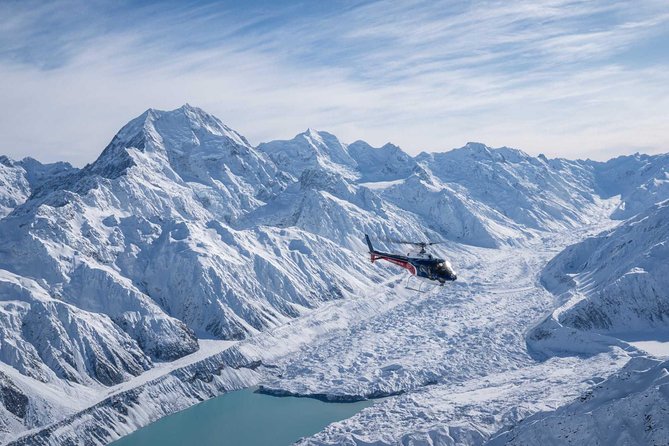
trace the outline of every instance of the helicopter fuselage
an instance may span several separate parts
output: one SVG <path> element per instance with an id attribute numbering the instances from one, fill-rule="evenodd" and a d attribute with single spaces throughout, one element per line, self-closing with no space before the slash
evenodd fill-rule
<path id="1" fill-rule="evenodd" d="M 371 250 L 370 253 L 371 261 L 384 260 L 406 269 L 413 275 L 422 278 L 438 282 L 443 285 L 447 281 L 455 281 L 457 277 L 449 262 L 439 258 L 423 256 L 419 257 L 413 257 Z"/>

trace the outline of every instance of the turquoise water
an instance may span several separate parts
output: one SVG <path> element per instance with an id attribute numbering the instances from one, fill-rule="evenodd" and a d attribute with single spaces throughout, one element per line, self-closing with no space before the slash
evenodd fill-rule
<path id="1" fill-rule="evenodd" d="M 228 393 L 196 405 L 183 411 L 163 418 L 113 443 L 114 446 L 174 446 L 191 445 L 204 446 L 241 445 L 258 446 L 275 446 L 290 445 L 302 437 L 313 435 L 332 422 L 348 418 L 364 408 L 374 404 L 370 401 L 351 403 L 327 403 L 310 398 L 278 397 L 254 393 L 252 388 Z"/>

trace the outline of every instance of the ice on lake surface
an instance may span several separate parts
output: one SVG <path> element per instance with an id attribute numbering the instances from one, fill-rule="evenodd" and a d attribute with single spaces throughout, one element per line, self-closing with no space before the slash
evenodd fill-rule
<path id="1" fill-rule="evenodd" d="M 312 435 L 321 430 L 330 423 L 348 418 L 366 407 L 373 405 L 373 401 L 364 401 L 352 403 L 329 403 L 310 398 L 278 397 L 255 393 L 252 388 L 228 393 L 194 406 L 186 410 L 161 419 L 115 442 L 113 446 L 140 446 L 159 445 L 164 446 L 194 444 L 201 446 L 219 446 L 223 444 L 238 445 L 289 445 L 303 437 Z"/>

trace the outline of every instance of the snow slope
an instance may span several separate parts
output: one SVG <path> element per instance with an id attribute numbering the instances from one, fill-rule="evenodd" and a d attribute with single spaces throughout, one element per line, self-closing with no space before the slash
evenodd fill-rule
<path id="1" fill-rule="evenodd" d="M 30 194 L 30 185 L 26 177 L 26 171 L 21 166 L 17 166 L 14 161 L 4 156 L 0 157 L 0 218 L 5 216 L 17 206 L 25 201 Z"/>
<path id="2" fill-rule="evenodd" d="M 592 330 L 600 332 L 632 332 L 655 331 L 669 328 L 669 267 L 669 201 L 663 201 L 647 209 L 616 228 L 572 246 L 550 261 L 542 276 L 547 287 L 557 292 L 565 291 L 572 293 L 568 302 L 553 315 L 561 324 L 584 330 Z"/>
<path id="3" fill-rule="evenodd" d="M 554 445 L 637 446 L 666 444 L 669 437 L 669 412 L 666 407 L 669 402 L 669 363 L 646 358 L 635 358 L 613 376 L 594 386 L 574 401 L 555 410 L 529 417 L 510 430 L 502 433 L 487 444 L 491 446 L 506 445 Z"/>
<path id="4" fill-rule="evenodd" d="M 667 261 L 669 253 L 666 248 L 669 226 L 669 201 L 665 200 L 650 206 L 618 226 L 567 248 L 547 264 L 542 274 L 542 282 L 559 296 L 561 303 L 549 316 L 528 334 L 528 347 L 539 357 L 579 354 L 591 356 L 617 346 L 633 352 L 633 348 L 620 339 L 651 342 L 664 338 L 667 331 Z M 646 352 L 638 352 L 628 364 L 613 376 L 594 386 L 578 398 L 559 407 L 523 420 L 498 435 L 490 444 L 555 445 L 571 444 L 622 445 L 666 444 L 669 437 L 667 429 L 667 363 L 646 356 Z M 613 215 L 618 216 L 623 208 L 619 206 Z"/>
<path id="5" fill-rule="evenodd" d="M 604 163 L 594 163 L 597 184 L 601 195 L 606 196 L 621 195 L 621 203 L 611 217 L 622 220 L 632 217 L 658 202 L 669 199 L 669 154 L 647 155 L 638 153 L 630 156 L 621 156 L 610 160 Z"/>
<path id="6" fill-rule="evenodd" d="M 527 228 L 547 230 L 557 230 L 576 227 L 591 222 L 597 207 L 596 197 L 592 189 L 592 177 L 588 169 L 579 163 L 561 160 L 557 163 L 553 163 L 543 157 L 532 157 L 521 151 L 504 147 L 493 149 L 479 143 L 469 143 L 462 148 L 442 153 L 423 153 L 417 157 L 418 162 L 429 167 L 433 174 L 443 182 L 454 185 L 471 199 L 484 203 L 515 223 Z"/>

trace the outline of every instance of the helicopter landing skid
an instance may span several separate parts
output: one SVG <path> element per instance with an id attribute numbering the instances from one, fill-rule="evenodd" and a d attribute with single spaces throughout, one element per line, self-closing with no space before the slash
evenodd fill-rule
<path id="1" fill-rule="evenodd" d="M 439 283 L 429 283 L 422 280 L 418 279 L 413 276 L 409 276 L 405 284 L 405 289 L 415 291 L 421 293 L 425 293 L 433 290 L 438 287 L 443 286 L 443 284 Z M 412 286 L 412 281 L 418 281 L 418 286 Z"/>

